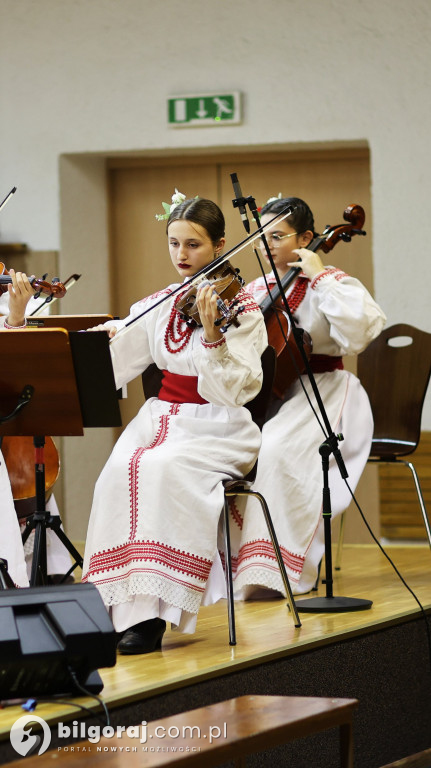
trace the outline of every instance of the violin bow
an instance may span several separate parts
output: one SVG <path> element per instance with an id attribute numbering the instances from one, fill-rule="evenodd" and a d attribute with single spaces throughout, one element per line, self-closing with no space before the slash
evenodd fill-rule
<path id="1" fill-rule="evenodd" d="M 251 234 L 225 254 L 221 255 L 196 273 L 193 277 L 185 281 L 170 293 L 164 296 L 151 306 L 138 315 L 127 322 L 109 342 L 112 343 L 129 329 L 132 325 L 154 309 L 181 291 L 187 290 L 190 287 L 199 283 L 201 277 L 205 277 L 207 273 L 236 255 L 251 243 L 262 235 L 273 225 L 275 221 L 282 221 L 291 215 L 293 211 L 292 206 L 287 206 L 286 210 L 282 211 L 271 219 L 266 225 L 258 227 L 257 231 Z"/>

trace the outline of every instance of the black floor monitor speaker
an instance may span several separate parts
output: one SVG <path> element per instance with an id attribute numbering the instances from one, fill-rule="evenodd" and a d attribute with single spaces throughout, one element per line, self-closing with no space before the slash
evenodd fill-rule
<path id="1" fill-rule="evenodd" d="M 94 584 L 77 584 L 75 585 L 34 587 L 0 590 L 0 700 L 29 697 L 47 697 L 55 695 L 82 695 L 81 686 L 91 693 L 99 693 L 104 686 L 97 670 L 104 667 L 113 667 L 116 662 L 116 634 L 106 608 Z"/>

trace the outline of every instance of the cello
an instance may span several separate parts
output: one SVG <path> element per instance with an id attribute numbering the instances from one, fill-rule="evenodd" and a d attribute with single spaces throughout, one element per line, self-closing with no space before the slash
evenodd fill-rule
<path id="1" fill-rule="evenodd" d="M 273 393 L 277 398 L 282 399 L 287 389 L 299 376 L 305 372 L 306 366 L 295 339 L 295 333 L 301 334 L 305 355 L 309 358 L 312 352 L 312 340 L 310 336 L 305 330 L 298 328 L 294 332 L 290 326 L 290 320 L 285 308 L 278 285 L 275 285 L 260 305 L 266 324 L 269 344 L 275 348 L 277 356 L 277 365 L 273 388 Z M 328 225 L 321 235 L 317 235 L 307 249 L 314 252 L 321 250 L 325 253 L 329 253 L 339 241 L 350 242 L 354 235 L 367 235 L 362 228 L 365 220 L 365 213 L 363 208 L 357 204 L 353 204 L 344 209 L 343 217 L 347 224 Z M 301 267 L 291 267 L 281 280 L 282 290 L 286 291 L 301 271 Z"/>
<path id="2" fill-rule="evenodd" d="M 19 520 L 24 520 L 36 511 L 35 457 L 35 448 L 32 436 L 4 436 L 0 441 L 0 446 L 9 476 L 16 513 Z M 60 461 L 58 451 L 52 438 L 48 436 L 45 439 L 44 452 L 45 474 L 45 494 L 47 500 L 58 477 L 60 469 Z"/>

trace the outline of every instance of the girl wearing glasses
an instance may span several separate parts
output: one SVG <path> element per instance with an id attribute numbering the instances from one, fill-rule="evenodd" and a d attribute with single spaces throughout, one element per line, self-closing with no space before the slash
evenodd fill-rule
<path id="1" fill-rule="evenodd" d="M 294 265 L 302 270 L 286 291 L 286 297 L 297 324 L 311 335 L 313 346 L 310 362 L 333 432 L 345 435 L 339 446 L 349 475 L 348 482 L 353 492 L 368 459 L 373 430 L 372 413 L 366 392 L 353 374 L 343 369 L 342 355 L 359 354 L 381 331 L 386 320 L 385 315 L 362 284 L 336 267 L 325 266 L 318 254 L 308 249 L 315 235 L 313 213 L 301 198 L 271 198 L 261 211 L 261 224 L 266 224 L 290 204 L 294 210 L 289 217 L 273 227 L 266 236 L 271 254 L 280 279 Z M 323 477 L 319 447 L 326 438 L 308 403 L 298 379 L 287 389 L 275 415 L 264 424 L 254 489 L 263 494 L 269 506 L 294 594 L 306 593 L 313 587 L 324 551 L 323 522 L 321 514 Z M 258 505 L 251 497 L 245 505 L 244 497 L 237 497 L 231 506 L 234 547 L 238 556 L 235 586 L 237 597 L 247 599 L 262 588 L 283 592 L 281 577 L 268 540 L 268 533 Z M 352 498 L 331 455 L 329 477 L 333 516 L 342 513 Z M 268 292 L 262 276 L 246 287 L 260 305 Z M 308 377 L 304 375 L 300 378 L 318 412 Z M 269 289 L 276 284 L 274 273 L 266 275 Z M 267 253 L 261 245 L 263 257 Z"/>

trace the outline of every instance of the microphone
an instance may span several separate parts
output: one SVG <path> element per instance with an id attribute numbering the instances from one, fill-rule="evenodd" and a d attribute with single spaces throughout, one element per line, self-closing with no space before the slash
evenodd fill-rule
<path id="1" fill-rule="evenodd" d="M 250 233 L 250 226 L 247 215 L 246 210 L 245 203 L 245 199 L 242 194 L 241 188 L 238 179 L 236 172 L 230 174 L 234 190 L 235 198 L 232 202 L 234 207 L 238 207 L 243 223 L 247 233 Z"/>

